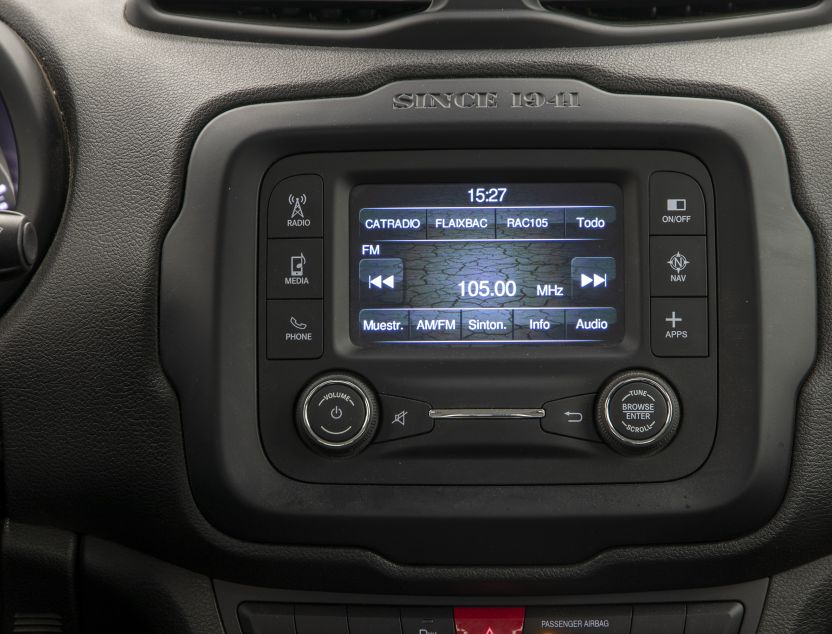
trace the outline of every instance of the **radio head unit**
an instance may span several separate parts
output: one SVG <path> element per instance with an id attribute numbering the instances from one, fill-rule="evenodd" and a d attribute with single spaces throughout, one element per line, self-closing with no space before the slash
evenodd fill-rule
<path id="1" fill-rule="evenodd" d="M 509 183 L 399 184 L 359 185 L 352 189 L 350 200 L 351 246 L 351 339 L 357 345 L 386 344 L 613 344 L 622 340 L 624 321 L 623 231 L 621 218 L 622 196 L 620 187 L 610 183 Z"/>

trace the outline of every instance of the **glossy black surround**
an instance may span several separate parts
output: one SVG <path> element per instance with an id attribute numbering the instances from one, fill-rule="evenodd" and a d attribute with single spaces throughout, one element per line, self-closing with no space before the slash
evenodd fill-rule
<path id="1" fill-rule="evenodd" d="M 364 97 L 254 106 L 226 113 L 208 126 L 194 147 L 182 213 L 166 240 L 162 265 L 162 358 L 181 399 L 192 489 L 203 514 L 224 531 L 248 540 L 365 546 L 399 561 L 426 563 L 541 563 L 541 551 L 549 562 L 575 562 L 614 544 L 664 543 L 725 538 L 761 526 L 777 509 L 786 484 L 795 392 L 814 355 L 814 273 L 810 235 L 791 204 L 782 147 L 770 124 L 755 111 L 729 102 L 613 95 L 572 80 L 473 80 L 393 84 Z M 446 150 L 481 148 L 480 159 L 487 163 L 494 148 L 575 149 L 601 145 L 608 150 L 670 149 L 694 155 L 709 170 L 716 197 L 717 323 L 719 400 L 716 439 L 705 463 L 692 474 L 672 481 L 621 485 L 494 486 L 357 484 L 348 486 L 304 483 L 283 476 L 263 455 L 257 415 L 257 234 L 261 175 L 279 158 L 304 152 L 435 149 L 440 143 Z M 403 92 L 492 91 L 499 96 L 493 108 L 393 110 L 393 97 Z M 517 92 L 580 93 L 580 108 L 512 109 L 509 94 Z M 273 394 L 296 394 L 312 365 L 294 361 L 290 371 L 260 376 Z M 470 385 L 502 371 L 504 358 L 480 359 Z M 404 354 L 402 361 L 422 362 L 422 389 L 437 365 Z M 259 420 L 278 429 L 287 422 L 261 411 Z M 341 358 L 350 358 L 345 338 L 332 338 Z M 332 243 L 334 262 L 344 257 L 345 241 Z M 784 338 L 782 334 L 795 320 L 806 326 Z M 347 310 L 347 302 L 333 302 L 334 311 Z M 417 537 L 422 547 L 416 551 L 407 547 Z"/>
<path id="2" fill-rule="evenodd" d="M 717 287 L 715 274 L 709 282 L 711 333 L 707 357 L 662 359 L 651 352 L 649 244 L 649 180 L 654 172 L 669 170 L 694 176 L 706 193 L 707 225 L 712 226 L 714 201 L 709 173 L 699 160 L 678 152 L 602 150 L 462 150 L 308 154 L 282 159 L 266 175 L 261 188 L 261 220 L 275 185 L 294 174 L 318 173 L 324 180 L 324 353 L 319 359 L 267 359 L 267 234 L 264 221 L 260 223 L 259 312 L 259 427 L 265 451 L 279 472 L 298 481 L 318 483 L 460 485 L 559 484 L 670 481 L 690 474 L 702 465 L 712 448 L 717 422 Z M 355 272 L 351 256 L 349 194 L 359 183 L 466 182 L 476 179 L 507 181 L 613 183 L 623 190 L 620 213 L 625 245 L 622 264 L 625 324 L 622 343 L 543 345 L 537 344 L 433 345 L 357 346 L 351 338 L 350 289 Z M 665 376 L 677 388 L 683 403 L 686 423 L 669 449 L 649 459 L 634 460 L 620 455 L 602 444 L 543 432 L 539 420 L 438 420 L 432 433 L 374 445 L 347 460 L 335 460 L 310 450 L 296 432 L 294 415 L 297 398 L 307 383 L 321 373 L 333 370 L 349 371 L 367 380 L 379 393 L 421 401 L 435 408 L 541 408 L 544 403 L 578 395 L 598 393 L 609 376 L 630 368 L 648 368 Z M 748 266 L 732 269 L 733 277 L 751 288 L 754 271 Z M 735 328 L 753 328 L 753 312 L 734 315 Z M 716 270 L 714 230 L 709 235 L 710 270 Z M 752 417 L 738 414 L 736 426 L 755 427 Z M 389 424 L 396 411 L 382 411 L 381 426 Z M 740 212 L 751 212 L 739 191 Z M 592 430 L 591 409 L 582 423 Z"/>

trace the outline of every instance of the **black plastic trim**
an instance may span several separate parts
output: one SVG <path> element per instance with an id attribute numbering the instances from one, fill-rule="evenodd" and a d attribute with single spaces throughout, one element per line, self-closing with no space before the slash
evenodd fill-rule
<path id="1" fill-rule="evenodd" d="M 787 485 L 797 391 L 814 358 L 816 339 L 815 259 L 811 234 L 792 204 L 785 153 L 774 127 L 757 111 L 736 103 L 715 100 L 610 94 L 575 80 L 465 79 L 396 82 L 364 96 L 248 106 L 220 115 L 205 128 L 195 144 L 188 173 L 183 210 L 166 238 L 162 255 L 160 325 L 162 362 L 180 396 L 191 487 L 200 509 L 218 529 L 248 541 L 361 546 L 399 562 L 466 564 L 534 564 L 576 562 L 613 545 L 717 540 L 746 533 L 764 524 L 779 507 Z M 741 429 L 721 419 L 715 449 L 706 464 L 691 476 L 675 482 L 609 486 L 467 487 L 306 485 L 281 476 L 265 458 L 258 434 L 256 328 L 258 194 L 263 173 L 279 158 L 302 152 L 404 148 L 420 149 L 493 147 L 497 143 L 535 147 L 555 143 L 560 147 L 672 148 L 693 153 L 712 169 L 716 192 L 720 192 L 720 165 L 741 166 L 754 218 L 742 226 L 754 250 L 739 264 L 756 273 L 756 285 L 720 288 L 720 309 L 748 310 L 747 296 L 759 303 L 756 328 L 724 333 L 748 346 L 747 358 L 720 358 L 720 374 L 731 378 L 719 407 L 752 408 L 758 424 Z M 390 104 L 399 92 L 496 92 L 495 108 L 395 110 Z M 580 93 L 581 108 L 512 109 L 509 92 Z M 740 245 L 719 242 L 718 249 L 736 252 Z M 736 222 L 728 206 L 724 221 Z"/>
<path id="2" fill-rule="evenodd" d="M 521 0 L 478 2 L 467 0 L 438 0 L 426 11 L 371 25 L 345 28 L 302 27 L 279 24 L 221 20 L 161 10 L 153 0 L 128 0 L 125 11 L 127 21 L 140 28 L 183 35 L 235 40 L 378 48 L 445 49 L 572 47 L 631 44 L 724 37 L 808 27 L 832 21 L 832 0 L 823 0 L 816 5 L 785 11 L 776 11 L 716 19 L 623 25 L 595 20 L 544 9 L 537 0 Z"/>
<path id="3" fill-rule="evenodd" d="M 744 612 L 742 626 L 738 634 L 754 634 L 761 618 L 769 585 L 769 579 L 760 579 L 740 584 L 709 588 L 630 593 L 624 592 L 612 594 L 525 597 L 521 596 L 471 597 L 463 596 L 429 596 L 375 595 L 348 593 L 322 593 L 260 588 L 235 584 L 219 580 L 213 582 L 221 617 L 227 634 L 241 634 L 237 612 L 238 606 L 244 602 L 327 605 L 418 606 L 482 607 L 606 605 L 636 605 L 725 601 L 738 601 L 743 604 Z"/>

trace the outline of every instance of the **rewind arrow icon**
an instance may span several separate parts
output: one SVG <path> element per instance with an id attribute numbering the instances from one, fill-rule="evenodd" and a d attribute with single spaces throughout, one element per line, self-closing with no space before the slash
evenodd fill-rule
<path id="1" fill-rule="evenodd" d="M 373 287 L 381 289 L 383 286 L 387 287 L 391 289 L 395 288 L 395 277 L 391 275 L 386 277 L 380 275 L 369 277 L 369 288 L 373 288 Z"/>

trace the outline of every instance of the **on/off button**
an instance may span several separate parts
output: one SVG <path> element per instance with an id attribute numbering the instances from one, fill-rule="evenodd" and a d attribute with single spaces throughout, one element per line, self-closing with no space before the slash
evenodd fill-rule
<path id="1" fill-rule="evenodd" d="M 652 235 L 702 235 L 706 234 L 705 202 L 702 190 L 698 183 L 689 175 L 673 172 L 655 172 L 650 179 L 650 227 Z"/>

